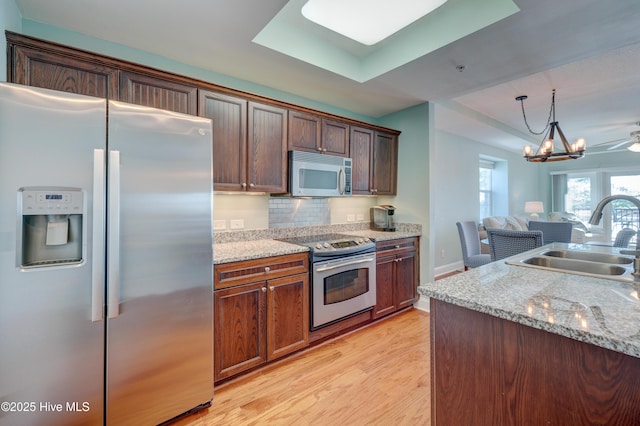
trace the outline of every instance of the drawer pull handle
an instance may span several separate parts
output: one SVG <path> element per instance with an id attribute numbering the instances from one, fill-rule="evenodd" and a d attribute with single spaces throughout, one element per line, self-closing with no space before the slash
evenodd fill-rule
<path id="1" fill-rule="evenodd" d="M 261 290 L 263 293 L 267 291 L 266 287 L 262 287 Z"/>
<path id="2" fill-rule="evenodd" d="M 273 287 L 275 286 L 271 286 L 269 287 L 270 291 L 272 291 L 273 292 L 275 288 Z"/>
<path id="3" fill-rule="evenodd" d="M 264 268 L 265 273 L 269 273 L 270 271 L 270 266 L 269 268 L 268 266 Z"/>

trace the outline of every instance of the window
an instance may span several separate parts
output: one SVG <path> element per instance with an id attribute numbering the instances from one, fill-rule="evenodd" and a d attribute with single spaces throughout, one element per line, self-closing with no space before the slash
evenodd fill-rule
<path id="1" fill-rule="evenodd" d="M 592 178 L 589 176 L 579 176 L 575 177 L 569 176 L 567 179 L 567 191 L 565 201 L 565 211 L 573 213 L 583 221 L 588 221 L 590 218 L 592 210 L 591 203 L 591 192 Z"/>
<path id="2" fill-rule="evenodd" d="M 492 179 L 493 171 L 495 167 L 495 163 L 481 158 L 479 168 L 479 190 L 480 218 L 483 218 L 493 216 L 492 202 L 493 204 L 492 195 Z"/>
<path id="3" fill-rule="evenodd" d="M 572 213 L 585 222 L 589 221 L 592 213 L 599 201 L 607 196 L 620 194 L 640 198 L 640 174 L 636 171 L 618 171 L 603 170 L 592 172 L 566 173 L 552 174 L 552 188 L 553 210 Z M 588 227 L 587 240 L 600 241 L 604 242 L 613 241 L 620 230 L 624 228 L 630 228 L 636 230 L 638 226 L 638 208 L 627 200 L 614 200 L 604 208 L 604 215 L 597 226 Z"/>
<path id="4" fill-rule="evenodd" d="M 611 202 L 612 236 L 615 237 L 620 230 L 624 228 L 638 229 L 638 208 L 630 202 L 625 200 L 615 200 Z M 620 194 L 640 198 L 640 175 L 614 175 L 610 177 L 610 182 L 611 194 Z"/>

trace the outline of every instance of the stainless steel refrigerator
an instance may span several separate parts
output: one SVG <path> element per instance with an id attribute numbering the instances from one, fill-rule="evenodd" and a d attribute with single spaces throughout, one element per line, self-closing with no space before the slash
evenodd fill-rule
<path id="1" fill-rule="evenodd" d="M 0 85 L 0 425 L 145 425 L 157 424 L 209 403 L 213 396 L 212 219 L 212 128 L 208 119 L 106 100 L 6 83 Z"/>

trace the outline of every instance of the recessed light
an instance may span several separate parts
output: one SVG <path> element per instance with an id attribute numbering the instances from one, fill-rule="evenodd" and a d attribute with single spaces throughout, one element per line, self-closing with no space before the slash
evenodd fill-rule
<path id="1" fill-rule="evenodd" d="M 302 13 L 304 17 L 320 25 L 354 40 L 366 45 L 374 45 L 426 15 L 444 4 L 448 0 L 309 0 L 302 8 Z"/>

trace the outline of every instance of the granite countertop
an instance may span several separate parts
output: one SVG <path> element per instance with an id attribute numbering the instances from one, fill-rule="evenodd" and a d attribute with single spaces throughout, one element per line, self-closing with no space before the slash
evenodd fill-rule
<path id="1" fill-rule="evenodd" d="M 640 281 L 626 282 L 507 264 L 503 259 L 445 279 L 417 287 L 419 293 L 432 298 L 591 344 L 640 358 Z M 620 249 L 576 244 L 554 243 L 544 247 L 611 253 L 619 253 Z M 527 253 L 540 252 L 539 248 Z"/>
<path id="2" fill-rule="evenodd" d="M 275 256 L 299 253 L 308 252 L 308 247 L 283 242 L 271 239 L 262 239 L 260 240 L 254 240 L 237 242 L 219 243 L 214 246 L 214 265 L 217 264 Z"/>
<path id="3" fill-rule="evenodd" d="M 387 232 L 375 231 L 368 228 L 368 224 L 355 224 L 353 225 L 334 225 L 272 229 L 232 232 L 226 232 L 214 234 L 215 238 L 214 253 L 214 264 L 219 264 L 282 255 L 305 252 L 310 251 L 307 247 L 279 241 L 278 238 L 288 238 L 306 235 L 315 235 L 333 232 L 356 236 L 366 237 L 376 241 L 381 241 L 400 238 L 416 237 L 421 235 L 421 226 L 412 224 L 399 224 L 396 232 Z"/>

